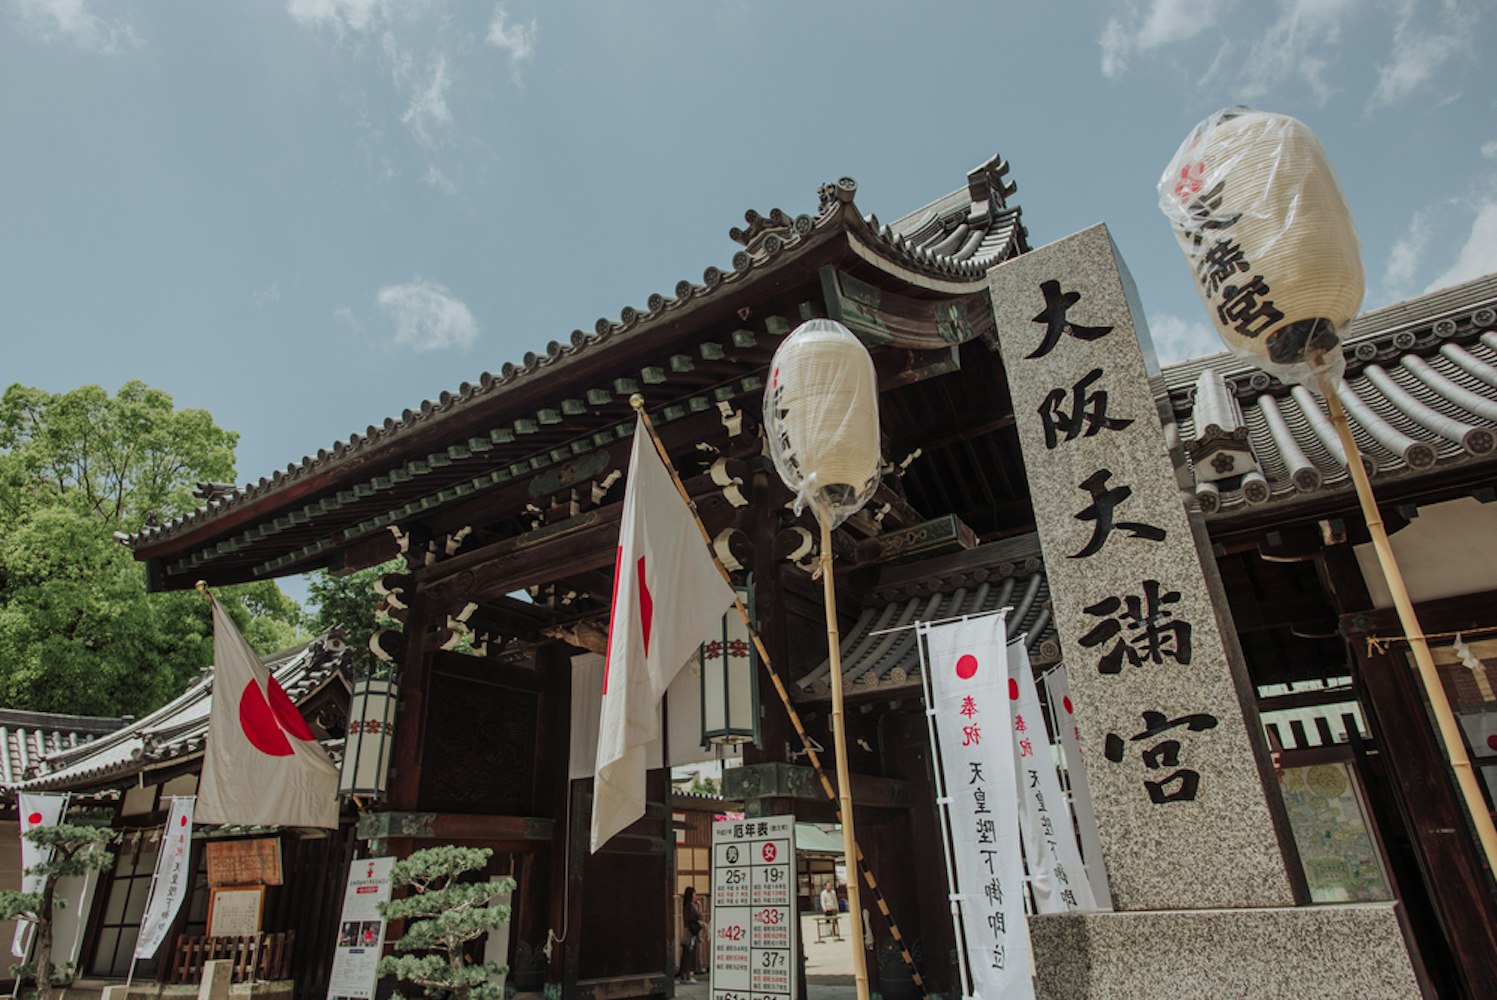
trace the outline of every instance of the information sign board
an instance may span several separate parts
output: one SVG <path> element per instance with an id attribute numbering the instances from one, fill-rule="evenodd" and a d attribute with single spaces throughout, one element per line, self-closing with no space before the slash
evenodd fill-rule
<path id="1" fill-rule="evenodd" d="M 390 856 L 355 860 L 351 862 L 339 927 L 339 931 L 327 995 L 329 999 L 368 1000 L 374 996 L 377 978 L 377 965 L 382 953 L 386 922 L 379 910 L 380 905 L 391 898 L 391 872 L 396 860 Z"/>
<path id="2" fill-rule="evenodd" d="M 799 919 L 796 909 L 794 816 L 717 820 L 713 829 L 711 1000 L 798 1000 L 796 966 L 799 953 Z"/>

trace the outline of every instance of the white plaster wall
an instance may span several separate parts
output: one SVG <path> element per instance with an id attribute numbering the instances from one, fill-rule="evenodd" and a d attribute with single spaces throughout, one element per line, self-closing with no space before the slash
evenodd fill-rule
<path id="1" fill-rule="evenodd" d="M 1420 602 L 1497 589 L 1497 503 L 1484 504 L 1470 497 L 1419 508 L 1419 516 L 1389 538 L 1413 602 Z M 1371 543 L 1354 547 L 1375 608 L 1392 608 L 1392 599 Z"/>

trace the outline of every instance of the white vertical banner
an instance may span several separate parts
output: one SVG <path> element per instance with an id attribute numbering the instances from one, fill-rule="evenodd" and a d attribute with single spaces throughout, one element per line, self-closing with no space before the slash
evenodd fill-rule
<path id="1" fill-rule="evenodd" d="M 38 893 L 43 890 L 44 876 L 24 874 L 27 870 L 50 859 L 52 852 L 34 844 L 25 836 L 30 830 L 43 826 L 53 826 L 60 823 L 68 798 L 66 794 L 30 793 L 22 792 L 18 796 L 19 831 L 21 839 L 21 865 L 23 873 L 21 891 L 25 893 Z M 24 961 L 29 950 L 29 939 L 33 926 L 31 921 L 18 918 L 12 946 L 12 955 Z"/>
<path id="2" fill-rule="evenodd" d="M 1042 914 L 1092 911 L 1098 909 L 1085 871 L 1061 788 L 1042 708 L 1024 641 L 1016 641 L 1008 646 L 1009 698 L 1012 704 L 1015 762 L 1020 788 L 1021 827 L 1037 911 Z"/>
<path id="3" fill-rule="evenodd" d="M 134 959 L 150 959 L 155 955 L 166 935 L 185 897 L 189 894 L 191 873 L 190 864 L 191 834 L 195 797 L 173 797 L 157 856 L 152 886 L 133 955 Z"/>
<path id="4" fill-rule="evenodd" d="M 329 999 L 371 1000 L 375 992 L 378 962 L 382 953 L 386 923 L 379 911 L 380 904 L 391 899 L 391 872 L 397 860 L 392 857 L 355 859 L 350 866 L 327 995 Z"/>
<path id="5" fill-rule="evenodd" d="M 1079 729 L 1074 716 L 1075 704 L 1071 695 L 1064 665 L 1057 665 L 1045 675 L 1045 685 L 1064 751 L 1071 801 L 1080 838 L 1087 875 L 1097 906 L 1110 911 L 1113 907 L 1110 887 L 1104 864 L 1098 828 L 1085 766 L 1081 753 Z"/>
<path id="6" fill-rule="evenodd" d="M 1023 869 L 1015 804 L 1018 800 L 1013 743 L 1009 738 L 1008 675 L 1004 613 L 919 628 L 925 637 L 926 660 L 946 798 L 955 884 L 950 888 L 960 907 L 962 937 L 972 979 L 971 997 L 983 1000 L 1030 1000 L 1034 999 L 1028 931 L 1023 904 Z"/>

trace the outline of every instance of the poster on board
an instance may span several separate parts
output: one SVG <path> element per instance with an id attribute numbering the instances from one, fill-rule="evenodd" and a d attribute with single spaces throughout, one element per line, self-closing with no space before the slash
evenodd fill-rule
<path id="1" fill-rule="evenodd" d="M 799 950 L 799 918 L 796 907 L 795 872 L 795 820 L 793 815 L 747 819 L 718 820 L 713 827 L 711 990 L 712 1000 L 798 1000 L 796 967 Z"/>
<path id="2" fill-rule="evenodd" d="M 373 1000 L 377 976 L 376 968 L 383 949 L 385 922 L 379 911 L 379 904 L 389 901 L 391 893 L 391 871 L 396 861 L 392 856 L 354 860 L 351 864 L 339 926 L 339 930 L 327 995 L 330 1000 Z"/>

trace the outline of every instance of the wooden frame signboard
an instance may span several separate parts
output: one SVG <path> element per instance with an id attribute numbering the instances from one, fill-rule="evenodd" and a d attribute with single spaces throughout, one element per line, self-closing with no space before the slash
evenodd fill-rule
<path id="1" fill-rule="evenodd" d="M 257 935 L 261 930 L 265 889 L 264 885 L 226 888 L 211 888 L 210 893 L 208 924 L 208 937 L 240 937 Z"/>

